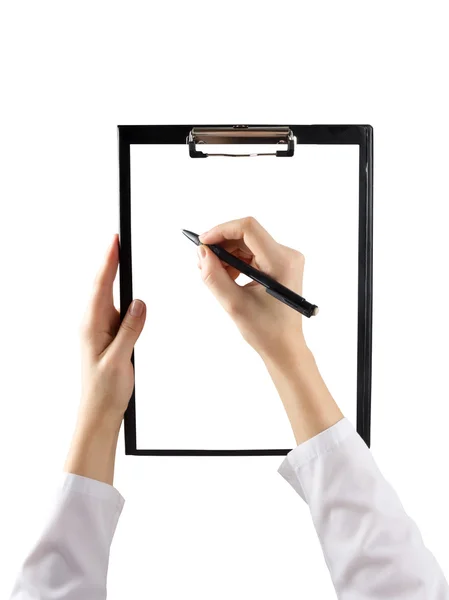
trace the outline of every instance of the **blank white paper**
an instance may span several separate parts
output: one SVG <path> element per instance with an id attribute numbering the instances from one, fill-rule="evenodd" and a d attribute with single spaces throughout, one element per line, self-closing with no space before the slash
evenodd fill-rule
<path id="1" fill-rule="evenodd" d="M 281 243 L 299 249 L 306 257 L 303 294 L 308 301 L 319 306 L 320 314 L 309 319 L 303 317 L 305 335 L 328 387 L 345 415 L 356 424 L 358 245 L 358 146 L 318 145 L 297 145 L 292 158 L 261 157 L 241 158 L 215 157 L 191 159 L 186 145 L 131 145 L 131 201 L 133 297 L 143 299 L 147 305 L 147 322 L 135 349 L 137 447 L 148 449 L 258 449 L 293 448 L 296 444 L 281 401 L 261 359 L 243 339 L 235 325 L 203 283 L 197 265 L 196 246 L 181 233 L 182 228 L 201 233 L 222 222 L 252 215 Z"/>

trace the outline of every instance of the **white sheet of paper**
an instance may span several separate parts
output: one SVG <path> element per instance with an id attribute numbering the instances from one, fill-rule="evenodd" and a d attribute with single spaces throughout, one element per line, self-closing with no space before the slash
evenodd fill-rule
<path id="1" fill-rule="evenodd" d="M 131 145 L 131 198 L 133 297 L 143 299 L 147 305 L 147 322 L 135 349 L 137 447 L 148 449 L 257 449 L 292 448 L 296 445 L 290 425 L 274 386 L 259 356 L 243 339 L 231 319 L 203 283 L 197 265 L 196 246 L 181 233 L 182 228 L 201 233 L 222 222 L 252 215 L 281 243 L 300 250 L 306 257 L 303 292 L 305 299 L 321 308 L 318 316 L 303 320 L 305 336 L 328 387 L 345 415 L 356 424 L 357 345 L 358 235 L 358 146 L 318 145 L 297 145 L 293 158 L 260 157 L 242 158 L 214 157 L 192 160 L 185 145 Z"/>

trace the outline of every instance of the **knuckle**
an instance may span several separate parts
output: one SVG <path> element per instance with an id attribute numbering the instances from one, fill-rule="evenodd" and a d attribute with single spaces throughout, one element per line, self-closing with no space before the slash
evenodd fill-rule
<path id="1" fill-rule="evenodd" d="M 248 216 L 243 219 L 243 224 L 244 226 L 247 230 L 252 229 L 256 226 L 257 222 L 257 220 L 252 216 Z"/>
<path id="2" fill-rule="evenodd" d="M 213 272 L 211 271 L 205 272 L 207 273 L 202 272 L 203 277 L 203 282 L 209 287 L 214 287 L 215 283 L 215 277 Z"/>
<path id="3" fill-rule="evenodd" d="M 296 250 L 294 250 L 294 258 L 297 263 L 301 265 L 304 265 L 305 261 L 305 257 L 300 251 Z"/>
<path id="4" fill-rule="evenodd" d="M 228 298 L 224 303 L 224 307 L 226 311 L 230 316 L 234 318 L 240 316 L 241 312 L 241 304 L 234 299 L 232 298 Z"/>
<path id="5" fill-rule="evenodd" d="M 305 256 L 299 251 L 295 249 L 291 248 L 287 246 L 280 245 L 283 251 L 284 261 L 285 259 L 286 264 L 290 264 L 293 267 L 295 267 L 303 265 L 305 261 Z"/>
<path id="6" fill-rule="evenodd" d="M 121 362 L 114 357 L 109 356 L 111 355 L 106 355 L 101 363 L 100 362 L 99 368 L 101 373 L 106 376 L 109 377 L 119 376 L 122 372 L 123 368 Z"/>
<path id="7" fill-rule="evenodd" d="M 137 329 L 136 328 L 129 320 L 125 319 L 122 323 L 121 328 L 122 326 L 122 330 L 128 333 L 136 334 L 137 333 Z"/>

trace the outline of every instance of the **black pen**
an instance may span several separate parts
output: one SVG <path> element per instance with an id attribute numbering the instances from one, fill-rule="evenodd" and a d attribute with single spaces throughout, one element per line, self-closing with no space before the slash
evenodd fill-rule
<path id="1" fill-rule="evenodd" d="M 217 245 L 211 244 L 203 244 L 208 246 L 217 256 L 221 260 L 225 262 L 250 278 L 264 286 L 266 288 L 266 292 L 307 317 L 318 314 L 318 307 L 310 303 L 301 296 L 276 281 L 268 275 L 254 268 Z M 184 235 L 197 245 L 202 244 L 197 234 L 187 230 L 182 230 Z"/>

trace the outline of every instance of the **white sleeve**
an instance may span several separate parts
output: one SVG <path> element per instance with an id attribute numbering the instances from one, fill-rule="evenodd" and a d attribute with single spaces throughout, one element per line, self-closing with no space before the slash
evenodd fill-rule
<path id="1" fill-rule="evenodd" d="M 449 586 L 434 557 L 424 544 L 419 531 L 413 520 L 407 515 L 396 493 L 382 475 L 365 443 L 345 417 L 338 423 L 290 451 L 277 471 L 285 478 L 308 505 L 339 600 L 449 600 Z"/>
<path id="2" fill-rule="evenodd" d="M 114 487 L 105 483 L 65 472 L 52 514 L 36 544 L 26 559 L 16 581 L 10 600 L 104 600 L 106 596 L 106 582 L 110 547 L 119 517 L 125 500 Z"/>

